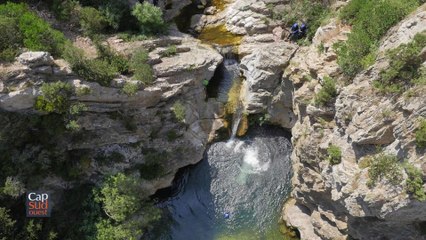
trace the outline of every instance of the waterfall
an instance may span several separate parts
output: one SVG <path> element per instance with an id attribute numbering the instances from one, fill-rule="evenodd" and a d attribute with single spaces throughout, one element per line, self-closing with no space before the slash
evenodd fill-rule
<path id="1" fill-rule="evenodd" d="M 233 140 L 236 136 L 240 122 L 242 117 L 243 111 L 243 107 L 241 103 L 239 104 L 238 104 L 237 108 L 234 114 L 233 115 L 232 128 L 232 132 L 230 140 Z"/>

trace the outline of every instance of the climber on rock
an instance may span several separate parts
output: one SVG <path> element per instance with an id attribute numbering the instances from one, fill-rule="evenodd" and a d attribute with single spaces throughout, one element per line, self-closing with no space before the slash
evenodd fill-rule
<path id="1" fill-rule="evenodd" d="M 292 40 L 297 40 L 299 37 L 299 32 L 300 34 L 299 27 L 298 23 L 294 23 L 291 28 L 290 30 L 290 34 L 288 38 Z"/>
<path id="2" fill-rule="evenodd" d="M 300 30 L 299 37 L 301 38 L 306 36 L 308 27 L 306 23 L 303 23 L 300 28 Z"/>

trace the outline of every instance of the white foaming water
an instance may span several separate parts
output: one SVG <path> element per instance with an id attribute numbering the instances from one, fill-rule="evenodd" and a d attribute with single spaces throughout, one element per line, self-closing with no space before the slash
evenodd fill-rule
<path id="1" fill-rule="evenodd" d="M 269 161 L 264 164 L 261 164 L 260 160 L 259 162 L 259 158 L 258 149 L 256 148 L 250 148 L 246 150 L 243 160 L 245 164 L 247 164 L 251 167 L 254 172 L 258 173 L 266 171 L 269 169 Z"/>

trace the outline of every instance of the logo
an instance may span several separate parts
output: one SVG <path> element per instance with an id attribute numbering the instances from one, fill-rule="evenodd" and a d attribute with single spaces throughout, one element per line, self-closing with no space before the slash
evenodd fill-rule
<path id="1" fill-rule="evenodd" d="M 32 191 L 27 193 L 26 198 L 26 216 L 29 217 L 50 217 L 51 213 L 51 201 L 48 193 L 35 191 Z"/>

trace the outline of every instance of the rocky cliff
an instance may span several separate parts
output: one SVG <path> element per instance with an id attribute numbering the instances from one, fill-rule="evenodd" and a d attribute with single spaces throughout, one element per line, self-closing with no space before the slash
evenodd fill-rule
<path id="1" fill-rule="evenodd" d="M 377 147 L 381 146 L 383 152 L 393 155 L 410 163 L 425 172 L 425 150 L 416 146 L 414 130 L 419 126 L 421 117 L 425 118 L 426 90 L 425 86 L 414 86 L 403 95 L 379 93 L 373 86 L 373 82 L 379 78 L 380 72 L 389 66 L 385 51 L 410 42 L 416 34 L 426 30 L 426 13 L 424 5 L 415 12 L 391 29 L 381 41 L 377 59 L 373 66 L 356 76 L 353 83 L 347 84 L 340 71 L 336 61 L 337 56 L 332 46 L 336 41 L 344 40 L 351 29 L 334 20 L 317 30 L 312 46 L 299 48 L 283 76 L 295 85 L 293 102 L 297 121 L 292 129 L 294 149 L 292 157 L 294 170 L 292 199 L 285 206 L 283 216 L 287 223 L 298 228 L 303 239 L 345 239 L 349 236 L 356 239 L 425 239 L 424 232 L 426 216 L 424 212 L 426 204 L 415 199 L 407 193 L 405 183 L 407 175 L 401 171 L 403 178 L 396 186 L 384 180 L 372 187 L 368 184 L 369 175 L 368 165 L 362 163 L 377 154 Z M 331 77 L 337 80 L 338 96 L 334 103 L 319 108 L 311 101 L 319 90 L 324 77 Z M 340 146 L 342 153 L 341 163 L 333 165 L 327 160 L 327 150 L 330 145 Z M 320 44 L 325 50 L 318 50 Z M 423 54 L 422 61 L 426 60 Z"/>
<path id="2" fill-rule="evenodd" d="M 108 166 L 96 161 L 91 162 L 85 174 L 88 179 L 128 169 L 137 169 L 138 165 L 146 163 L 145 156 L 149 151 L 143 149 L 152 149 L 159 153 L 166 152 L 168 157 L 161 157 L 161 164 L 165 170 L 160 178 L 153 181 L 146 181 L 146 191 L 152 194 L 158 189 L 169 186 L 179 168 L 198 162 L 201 158 L 207 143 L 213 137 L 216 119 L 221 119 L 221 105 L 212 101 L 205 101 L 205 88 L 202 81 L 212 77 L 217 66 L 222 60 L 222 56 L 209 46 L 200 44 L 197 40 L 188 37 L 171 37 L 129 44 L 123 44 L 115 39 L 115 47 L 124 53 L 129 49 L 142 46 L 152 50 L 151 53 L 156 80 L 155 84 L 140 90 L 133 96 L 126 95 L 121 89 L 124 84 L 132 80 L 123 77 L 114 79 L 110 87 L 105 87 L 93 82 L 85 81 L 74 74 L 65 61 L 53 58 L 47 52 L 27 52 L 18 57 L 15 63 L 1 66 L 2 80 L 0 84 L 0 108 L 7 111 L 25 114 L 41 114 L 33 109 L 41 84 L 61 80 L 69 83 L 76 89 L 87 89 L 86 94 L 76 94 L 70 101 L 84 103 L 88 107 L 77 120 L 82 129 L 76 141 L 67 141 L 62 151 L 90 151 L 92 155 L 100 154 L 106 156 L 121 156 L 117 163 Z M 179 53 L 174 56 L 162 58 L 157 53 L 170 44 L 176 44 Z M 173 104 L 180 102 L 184 110 L 184 119 L 177 120 L 173 112 Z M 13 128 L 13 122 L 9 122 L 5 125 Z M 59 181 L 54 184 L 64 184 Z M 29 152 L 36 151 L 28 148 Z"/>

